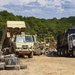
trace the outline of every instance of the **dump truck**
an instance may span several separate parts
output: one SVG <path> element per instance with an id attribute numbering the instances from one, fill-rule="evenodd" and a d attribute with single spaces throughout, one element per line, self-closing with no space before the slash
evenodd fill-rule
<path id="1" fill-rule="evenodd" d="M 1 43 L 0 41 L 1 45 L 0 43 L 0 48 L 4 53 L 5 54 L 9 54 L 15 52 L 15 49 L 13 48 L 15 48 L 12 44 L 12 42 L 15 36 L 20 34 L 21 36 L 25 31 L 25 27 L 26 29 L 25 23 L 22 21 L 7 21 L 7 25 L 5 25 L 4 30 L 4 32 L 2 33 L 0 33 L 1 37 L 0 39 Z"/>
<path id="2" fill-rule="evenodd" d="M 75 28 L 71 28 L 69 29 L 64 33 L 59 35 L 58 34 L 57 41 L 57 54 L 60 56 L 75 56 Z"/>
<path id="3" fill-rule="evenodd" d="M 3 51 L 4 54 L 6 55 L 14 53 L 18 55 L 28 55 L 28 57 L 32 58 L 33 56 L 33 43 L 34 45 L 33 40 L 31 35 L 25 35 L 25 30 L 26 26 L 24 21 L 7 21 L 7 26 L 6 24 L 4 30 L 3 35 L 1 31 L 0 34 L 2 37 L 0 37 L 0 42 L 1 40 L 0 44 L 1 42 L 0 46 L 0 50 Z"/>

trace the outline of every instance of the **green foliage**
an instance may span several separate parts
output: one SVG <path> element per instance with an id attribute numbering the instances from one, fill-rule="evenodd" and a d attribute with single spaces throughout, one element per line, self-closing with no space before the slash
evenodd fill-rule
<path id="1" fill-rule="evenodd" d="M 7 21 L 9 20 L 10 21 L 25 21 L 26 25 L 26 34 L 37 34 L 40 41 L 41 40 L 42 40 L 46 37 L 50 37 L 53 36 L 56 40 L 57 35 L 58 35 L 65 32 L 68 28 L 72 28 L 73 27 L 74 29 L 75 25 L 75 17 L 74 16 L 67 18 L 63 18 L 59 19 L 55 18 L 51 19 L 41 19 L 33 17 L 24 17 L 16 15 L 16 17 L 14 14 L 10 13 L 5 10 L 6 11 L 1 11 L 0 14 L 0 30 L 3 31 L 4 31 L 4 26 L 5 26 Z"/>

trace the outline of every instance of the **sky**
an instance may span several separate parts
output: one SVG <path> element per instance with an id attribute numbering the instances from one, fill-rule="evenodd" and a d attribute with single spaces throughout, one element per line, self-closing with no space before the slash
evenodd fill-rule
<path id="1" fill-rule="evenodd" d="M 37 18 L 41 18 L 50 19 L 55 18 L 55 17 L 59 19 L 65 17 L 75 16 L 75 0 L 0 0 L 0 11 L 7 10 L 9 12 L 13 13 L 15 15 L 19 15 L 29 17 L 33 16 Z"/>

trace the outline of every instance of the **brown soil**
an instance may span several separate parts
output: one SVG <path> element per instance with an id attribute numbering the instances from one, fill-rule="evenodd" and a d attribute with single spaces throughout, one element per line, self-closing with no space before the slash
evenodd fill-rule
<path id="1" fill-rule="evenodd" d="M 33 56 L 35 57 L 28 59 L 30 58 L 20 58 L 20 59 L 22 63 L 23 64 L 27 65 L 27 69 L 17 70 L 0 70 L 0 75 L 75 75 L 75 58 L 71 58 L 61 57 L 49 57 L 41 55 L 42 56 Z"/>

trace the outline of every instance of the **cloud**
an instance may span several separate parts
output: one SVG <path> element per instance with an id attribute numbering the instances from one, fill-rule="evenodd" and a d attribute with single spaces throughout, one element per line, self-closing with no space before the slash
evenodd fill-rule
<path id="1" fill-rule="evenodd" d="M 14 0 L 0 0 L 0 4 L 1 6 L 4 5 L 11 3 L 14 3 L 12 4 L 17 3 L 20 1 Z"/>
<path id="2" fill-rule="evenodd" d="M 37 2 L 43 6 L 44 6 L 49 3 L 48 2 L 47 0 L 37 0 Z"/>
<path id="3" fill-rule="evenodd" d="M 20 2 L 25 3 L 35 2 L 37 0 L 19 0 Z"/>
<path id="4" fill-rule="evenodd" d="M 50 18 L 54 17 L 61 18 L 63 16 L 68 16 L 75 15 L 75 0 L 7 0 L 3 1 L 5 0 L 0 0 L 0 10 L 8 10 L 8 11 L 13 13 L 17 15 L 29 16 L 33 16 L 43 18 L 41 17 L 46 18 Z"/>

